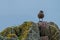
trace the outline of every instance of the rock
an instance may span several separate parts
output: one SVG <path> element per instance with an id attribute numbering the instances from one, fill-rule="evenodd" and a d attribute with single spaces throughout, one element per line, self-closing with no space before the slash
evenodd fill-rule
<path id="1" fill-rule="evenodd" d="M 40 40 L 39 29 L 37 24 L 35 23 L 34 22 L 27 36 L 26 40 Z"/>

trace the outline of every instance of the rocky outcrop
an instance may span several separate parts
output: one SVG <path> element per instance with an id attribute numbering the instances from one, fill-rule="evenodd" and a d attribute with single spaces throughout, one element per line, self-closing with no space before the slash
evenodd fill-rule
<path id="1" fill-rule="evenodd" d="M 38 25 L 38 23 L 30 22 L 24 22 L 24 23 L 18 26 L 13 26 L 13 28 L 11 27 L 9 27 L 3 30 L 0 34 L 0 40 L 4 40 L 2 39 L 7 40 L 40 40 L 44 39 L 49 40 L 59 40 L 60 38 L 60 32 L 58 26 L 53 22 L 40 22 L 39 26 Z M 39 28 L 40 27 L 43 27 L 41 28 L 43 29 Z"/>
<path id="2" fill-rule="evenodd" d="M 30 30 L 27 36 L 26 40 L 40 40 L 40 38 L 39 31 L 40 33 L 38 26 L 38 24 L 34 23 L 33 23 L 31 28 L 30 29 Z"/>

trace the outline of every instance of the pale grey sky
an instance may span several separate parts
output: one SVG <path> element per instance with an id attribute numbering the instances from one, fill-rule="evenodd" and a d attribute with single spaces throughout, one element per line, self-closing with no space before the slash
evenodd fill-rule
<path id="1" fill-rule="evenodd" d="M 43 10 L 45 12 L 45 16 L 44 20 L 47 21 L 51 21 L 55 22 L 59 27 L 60 25 L 60 0 L 0 0 L 0 30 L 6 29 L 5 28 L 10 26 L 19 25 L 25 21 L 31 21 L 38 22 L 38 20 L 37 15 L 40 10 Z"/>

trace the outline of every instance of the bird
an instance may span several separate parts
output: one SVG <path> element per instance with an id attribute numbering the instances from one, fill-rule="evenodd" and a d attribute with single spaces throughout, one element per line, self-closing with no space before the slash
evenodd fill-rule
<path id="1" fill-rule="evenodd" d="M 44 16 L 44 12 L 41 10 L 38 15 L 39 20 L 39 22 L 41 18 L 43 21 Z"/>

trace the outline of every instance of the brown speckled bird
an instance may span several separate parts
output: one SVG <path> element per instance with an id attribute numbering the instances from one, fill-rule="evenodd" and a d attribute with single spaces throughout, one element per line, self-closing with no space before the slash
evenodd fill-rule
<path id="1" fill-rule="evenodd" d="M 39 20 L 40 19 L 44 18 L 44 16 L 43 11 L 40 11 L 38 15 Z"/>
<path id="2" fill-rule="evenodd" d="M 43 20 L 44 16 L 44 14 L 42 10 L 41 10 L 38 15 L 38 18 Z"/>

